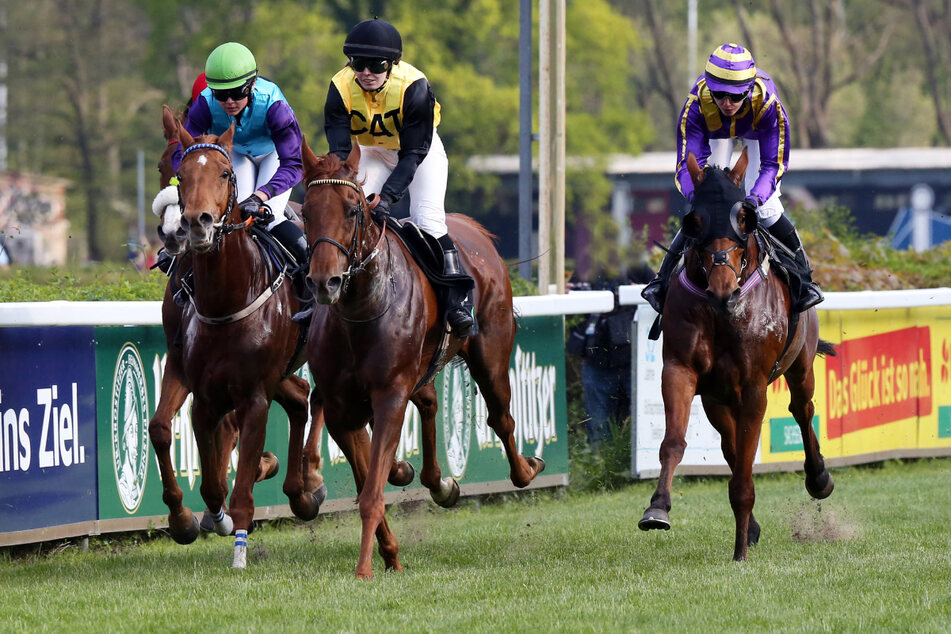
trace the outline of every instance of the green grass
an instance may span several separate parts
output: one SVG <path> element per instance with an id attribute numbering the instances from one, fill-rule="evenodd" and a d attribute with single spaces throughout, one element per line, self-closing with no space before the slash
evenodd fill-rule
<path id="1" fill-rule="evenodd" d="M 951 489 L 947 486 L 951 462 L 945 459 L 837 470 L 834 495 L 820 504 L 809 500 L 798 474 L 757 475 L 757 517 L 764 530 L 747 563 L 732 563 L 733 521 L 724 478 L 676 479 L 673 487 L 672 531 L 643 533 L 635 528 L 655 483 L 640 482 L 611 492 L 512 493 L 489 501 L 463 500 L 459 508 L 446 512 L 429 504 L 389 509 L 390 525 L 399 540 L 405 573 L 383 573 L 380 557 L 374 557 L 375 581 L 353 580 L 359 540 L 359 518 L 355 513 L 340 514 L 307 524 L 285 521 L 260 527 L 249 538 L 249 569 L 230 571 L 232 539 L 209 536 L 183 548 L 164 536 L 149 540 L 93 538 L 89 552 L 69 547 L 0 551 L 0 629 L 7 631 L 178 631 L 195 628 L 247 631 L 665 631 L 946 631 L 951 620 Z"/>

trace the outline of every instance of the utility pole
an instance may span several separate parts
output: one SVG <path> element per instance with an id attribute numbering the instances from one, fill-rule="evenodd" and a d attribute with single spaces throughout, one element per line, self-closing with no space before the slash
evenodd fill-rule
<path id="1" fill-rule="evenodd" d="M 528 281 L 532 281 L 532 239 L 533 197 L 533 167 L 532 163 L 533 123 L 532 78 L 532 0 L 520 0 L 519 18 L 520 22 L 519 51 L 519 168 L 518 191 L 518 242 L 519 272 L 522 278 Z"/>

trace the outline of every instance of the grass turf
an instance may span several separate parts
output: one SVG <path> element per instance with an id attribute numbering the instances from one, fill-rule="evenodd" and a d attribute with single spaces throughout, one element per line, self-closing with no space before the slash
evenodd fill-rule
<path id="1" fill-rule="evenodd" d="M 836 470 L 836 492 L 821 504 L 808 498 L 800 474 L 757 475 L 756 515 L 764 531 L 746 563 L 732 563 L 733 522 L 724 478 L 674 479 L 671 531 L 642 533 L 635 527 L 655 485 L 650 480 L 607 492 L 561 492 L 508 494 L 487 501 L 465 500 L 448 512 L 427 503 L 389 509 L 389 523 L 400 543 L 404 573 L 384 573 L 378 555 L 374 558 L 375 581 L 365 582 L 353 579 L 359 543 L 359 517 L 355 512 L 324 517 L 310 524 L 284 521 L 260 526 L 249 538 L 249 562 L 246 571 L 230 570 L 232 539 L 206 536 L 190 546 L 179 546 L 166 536 L 92 538 L 88 552 L 66 543 L 0 552 L 0 628 L 5 631 L 166 631 L 198 627 L 239 631 L 318 629 L 337 631 L 946 631 L 951 621 L 951 461 L 938 459 Z"/>

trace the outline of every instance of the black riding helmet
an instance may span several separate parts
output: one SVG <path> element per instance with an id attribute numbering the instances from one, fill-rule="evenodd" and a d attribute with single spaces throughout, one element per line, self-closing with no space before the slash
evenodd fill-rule
<path id="1" fill-rule="evenodd" d="M 397 29 L 387 21 L 377 18 L 365 20 L 353 27 L 347 36 L 343 48 L 344 54 L 350 58 L 358 57 L 384 59 L 394 62 L 398 61 L 402 55 L 402 39 Z"/>

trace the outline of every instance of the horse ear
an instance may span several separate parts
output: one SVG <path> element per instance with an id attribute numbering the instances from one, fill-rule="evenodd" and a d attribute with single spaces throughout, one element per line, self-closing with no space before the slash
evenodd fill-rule
<path id="1" fill-rule="evenodd" d="M 320 161 L 307 143 L 306 136 L 303 136 L 301 150 L 304 169 L 304 173 L 309 176 L 312 172 L 316 170 Z"/>
<path id="2" fill-rule="evenodd" d="M 235 124 L 236 123 L 232 122 L 228 129 L 223 133 L 219 137 L 217 143 L 221 146 L 230 151 L 233 144 L 233 140 L 235 131 Z"/>
<path id="3" fill-rule="evenodd" d="M 704 172 L 702 168 L 700 168 L 699 164 L 694 154 L 690 152 L 687 158 L 687 168 L 695 187 L 699 186 L 704 179 Z"/>
<path id="4" fill-rule="evenodd" d="M 741 187 L 743 183 L 749 160 L 748 153 L 748 148 L 744 147 L 740 157 L 737 161 L 733 168 L 729 173 L 729 178 L 733 183 L 739 187 Z"/>
<path id="5" fill-rule="evenodd" d="M 360 147 L 355 138 L 352 138 L 352 148 L 345 163 L 350 169 L 352 173 L 356 174 L 359 170 L 360 155 L 361 155 Z"/>
<path id="6" fill-rule="evenodd" d="M 178 138 L 178 119 L 167 105 L 163 105 L 162 117 L 164 137 L 168 142 Z"/>
<path id="7" fill-rule="evenodd" d="M 181 144 L 183 150 L 184 149 L 194 145 L 195 141 L 191 134 L 186 130 L 181 122 L 176 121 L 177 131 L 177 135 Z"/>

